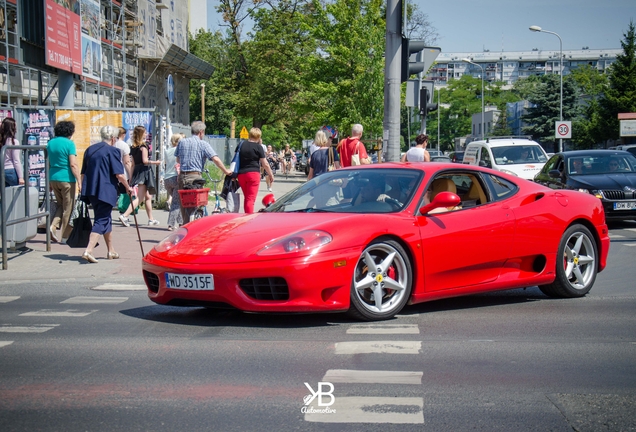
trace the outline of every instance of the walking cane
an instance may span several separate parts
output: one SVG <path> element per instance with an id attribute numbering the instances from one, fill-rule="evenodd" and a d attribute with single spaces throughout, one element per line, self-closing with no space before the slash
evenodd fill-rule
<path id="1" fill-rule="evenodd" d="M 132 207 L 132 213 L 134 218 L 135 224 L 136 229 L 140 246 L 142 255 L 142 259 L 145 256 L 142 242 L 138 225 L 137 220 L 136 213 L 133 202 L 132 192 L 128 192 L 128 193 L 130 200 L 130 204 Z"/>

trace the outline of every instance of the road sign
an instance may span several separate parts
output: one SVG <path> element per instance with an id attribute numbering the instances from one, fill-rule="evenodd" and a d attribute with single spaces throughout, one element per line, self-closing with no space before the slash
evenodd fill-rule
<path id="1" fill-rule="evenodd" d="M 249 138 L 249 134 L 248 131 L 244 125 L 239 135 L 240 139 L 247 139 Z"/>
<path id="2" fill-rule="evenodd" d="M 167 78 L 167 81 L 166 86 L 168 103 L 171 105 L 175 105 L 174 98 L 174 82 L 173 78 L 171 74 L 169 74 Z"/>
<path id="3" fill-rule="evenodd" d="M 555 136 L 556 138 L 565 139 L 571 139 L 572 135 L 571 126 L 571 121 L 558 121 L 556 122 L 555 123 Z"/>

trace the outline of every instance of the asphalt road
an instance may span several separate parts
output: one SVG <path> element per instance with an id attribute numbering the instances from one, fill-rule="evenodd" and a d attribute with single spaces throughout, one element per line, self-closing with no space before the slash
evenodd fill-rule
<path id="1" fill-rule="evenodd" d="M 612 225 L 609 266 L 586 299 L 549 300 L 536 288 L 439 301 L 407 307 L 394 321 L 370 324 L 353 321 L 342 315 L 262 315 L 157 306 L 148 301 L 142 286 L 80 281 L 0 284 L 0 423 L 2 431 L 124 431 L 400 430 L 457 431 L 469 430 L 636 431 L 636 287 L 636 223 Z M 326 413 L 302 412 L 304 398 L 317 390 L 320 382 L 324 382 L 322 400 L 329 407 L 319 406 L 318 396 L 309 407 L 315 411 L 334 410 Z"/>

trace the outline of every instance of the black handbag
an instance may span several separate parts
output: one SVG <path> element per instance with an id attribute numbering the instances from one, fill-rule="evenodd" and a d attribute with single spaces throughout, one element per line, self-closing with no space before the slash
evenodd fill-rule
<path id="1" fill-rule="evenodd" d="M 226 175 L 224 179 L 223 187 L 220 196 L 222 199 L 227 200 L 228 194 L 231 193 L 235 193 L 240 187 L 236 178 L 232 176 Z"/>
<path id="2" fill-rule="evenodd" d="M 92 231 L 92 224 L 87 205 L 81 201 L 79 214 L 73 221 L 73 229 L 67 241 L 67 246 L 74 248 L 84 248 L 88 246 L 90 235 Z"/>

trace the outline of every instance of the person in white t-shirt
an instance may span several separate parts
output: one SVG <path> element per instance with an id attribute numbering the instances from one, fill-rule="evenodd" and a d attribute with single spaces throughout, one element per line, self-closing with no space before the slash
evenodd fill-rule
<path id="1" fill-rule="evenodd" d="M 403 162 L 430 162 L 430 155 L 426 149 L 428 142 L 428 135 L 424 134 L 420 134 L 415 138 L 416 145 L 407 151 L 404 155 L 401 160 Z"/>

